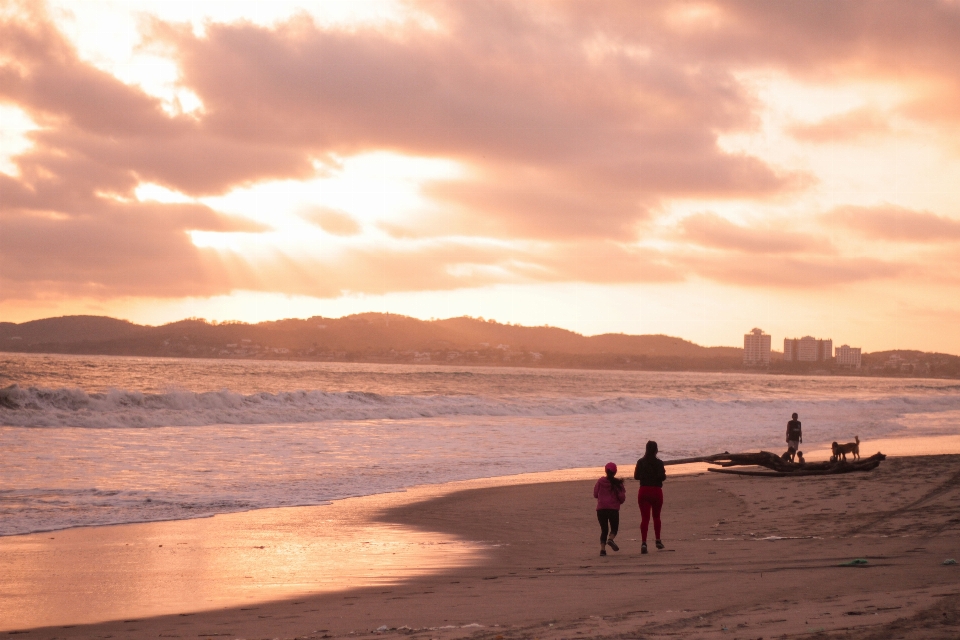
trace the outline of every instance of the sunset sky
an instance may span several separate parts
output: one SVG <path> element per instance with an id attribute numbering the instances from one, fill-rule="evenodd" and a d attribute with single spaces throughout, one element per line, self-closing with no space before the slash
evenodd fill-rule
<path id="1" fill-rule="evenodd" d="M 866 349 L 908 348 L 960 352 L 960 2 L 761 2 L 499 2 L 462 0 L 454 2 L 11 2 L 0 2 L 0 320 L 16 322 L 65 314 L 99 314 L 156 325 L 190 316 L 250 321 L 380 311 L 426 318 L 468 315 L 530 325 L 549 324 L 583 332 L 665 333 L 708 345 L 741 345 L 743 333 L 761 326 L 780 349 L 784 337 L 814 335 Z"/>

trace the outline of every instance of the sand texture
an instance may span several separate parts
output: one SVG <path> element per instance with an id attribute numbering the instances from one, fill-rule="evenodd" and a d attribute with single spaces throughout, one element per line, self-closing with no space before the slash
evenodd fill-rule
<path id="1" fill-rule="evenodd" d="M 556 482 L 466 490 L 382 510 L 376 517 L 389 523 L 480 544 L 480 552 L 468 567 L 452 567 L 390 585 L 368 586 L 245 607 L 96 624 L 19 630 L 24 638 L 290 638 L 369 637 L 376 635 L 421 639 L 512 640 L 522 638 L 960 638 L 960 565 L 943 565 L 945 558 L 960 559 L 960 455 L 890 458 L 876 471 L 842 476 L 795 478 L 754 478 L 709 474 L 667 478 L 662 532 L 668 550 L 641 556 L 635 482 L 630 480 L 618 539 L 622 550 L 600 558 L 591 481 Z M 365 539 L 360 535 L 336 553 L 362 555 Z M 867 560 L 864 566 L 841 566 L 854 559 Z"/>

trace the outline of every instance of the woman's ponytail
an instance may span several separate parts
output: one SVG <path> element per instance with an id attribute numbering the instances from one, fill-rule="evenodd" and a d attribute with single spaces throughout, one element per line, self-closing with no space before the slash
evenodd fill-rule
<path id="1" fill-rule="evenodd" d="M 624 481 L 618 478 L 610 472 L 607 472 L 607 478 L 610 483 L 611 487 L 614 491 L 618 491 L 624 487 Z"/>

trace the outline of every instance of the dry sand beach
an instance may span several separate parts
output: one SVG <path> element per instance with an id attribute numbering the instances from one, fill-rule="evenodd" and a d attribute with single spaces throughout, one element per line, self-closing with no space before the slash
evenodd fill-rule
<path id="1" fill-rule="evenodd" d="M 144 617 L 87 625 L 62 624 L 30 629 L 0 625 L 5 632 L 28 638 L 327 638 L 390 635 L 421 639 L 476 638 L 480 639 L 610 637 L 768 638 L 783 637 L 876 638 L 957 638 L 960 634 L 960 565 L 943 565 L 945 558 L 960 558 L 960 455 L 890 458 L 875 472 L 818 478 L 749 478 L 706 473 L 670 477 L 665 487 L 664 532 L 668 550 L 641 556 L 638 538 L 639 513 L 631 497 L 622 511 L 621 551 L 599 558 L 591 479 L 515 484 L 434 493 L 432 498 L 411 500 L 403 493 L 381 503 L 373 525 L 350 521 L 347 530 L 331 532 L 340 543 L 326 550 L 350 577 L 319 594 L 293 598 L 278 590 L 276 602 L 214 607 L 206 612 Z M 410 555 L 398 548 L 403 563 L 427 562 L 421 575 L 403 579 L 370 580 L 377 568 L 365 549 L 380 536 L 403 535 L 427 536 L 413 544 L 452 542 L 449 557 Z M 96 532 L 112 531 L 111 548 L 100 547 L 103 563 L 139 527 L 168 526 L 162 533 L 188 557 L 190 548 L 204 543 L 185 535 L 185 526 L 256 516 L 254 512 L 197 521 L 75 530 L 87 539 Z M 21 563 L 32 553 L 23 541 L 41 536 L 6 538 L 1 547 L 8 571 L 16 544 Z M 82 554 L 61 553 L 49 573 L 68 575 L 70 563 L 90 563 Z M 61 609 L 96 607 L 100 596 L 94 588 L 75 602 L 59 602 Z M 8 606 L 18 592 L 18 585 L 7 578 L 3 589 Z M 276 513 L 317 513 L 317 508 L 267 510 Z M 230 583 L 244 578 L 220 567 Z M 855 558 L 868 561 L 863 566 L 842 566 Z M 372 562 L 366 577 L 356 566 Z M 261 531 L 265 547 L 273 534 Z M 165 588 L 177 588 L 174 574 Z"/>

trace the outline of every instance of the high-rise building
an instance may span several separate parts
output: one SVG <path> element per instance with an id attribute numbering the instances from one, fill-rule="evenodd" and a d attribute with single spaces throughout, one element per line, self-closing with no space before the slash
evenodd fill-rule
<path id="1" fill-rule="evenodd" d="M 861 348 L 852 348 L 847 345 L 843 345 L 836 348 L 836 365 L 839 366 L 859 369 L 861 366 Z"/>
<path id="2" fill-rule="evenodd" d="M 827 361 L 832 360 L 834 356 L 833 343 L 832 339 L 823 339 L 818 342 L 818 361 Z"/>
<path id="3" fill-rule="evenodd" d="M 771 336 L 764 333 L 760 328 L 755 328 L 749 333 L 744 335 L 744 364 L 751 365 L 769 365 L 770 361 L 771 343 Z"/>
<path id="4" fill-rule="evenodd" d="M 819 362 L 831 360 L 833 355 L 832 339 L 817 339 L 811 336 L 806 336 L 799 339 L 784 338 L 784 361 L 787 362 L 797 361 L 802 362 Z"/>

